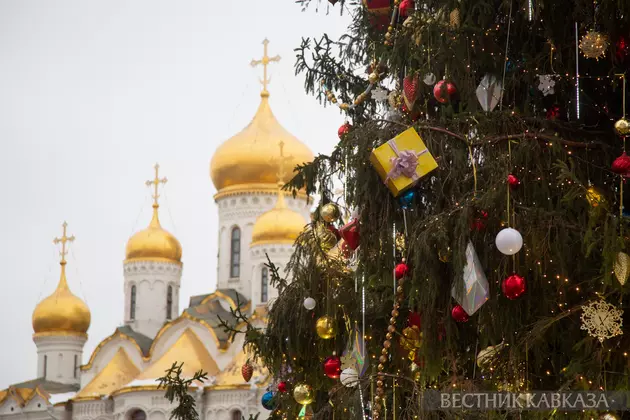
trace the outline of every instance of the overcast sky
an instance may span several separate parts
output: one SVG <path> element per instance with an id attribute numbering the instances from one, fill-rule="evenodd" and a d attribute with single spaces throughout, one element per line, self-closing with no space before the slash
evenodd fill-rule
<path id="1" fill-rule="evenodd" d="M 262 39 L 268 37 L 270 55 L 280 54 L 282 62 L 270 66 L 271 107 L 281 123 L 315 152 L 328 152 L 337 141 L 337 130 L 344 118 L 333 107 L 324 108 L 303 92 L 303 78 L 293 76 L 294 51 L 303 36 L 318 36 L 325 32 L 337 38 L 346 28 L 347 16 L 339 17 L 338 6 L 330 13 L 301 10 L 292 0 L 250 0 L 228 1 L 206 0 L 0 0 L 0 181 L 2 186 L 0 212 L 0 252 L 2 292 L 0 296 L 0 331 L 3 337 L 0 364 L 0 390 L 13 383 L 35 378 L 37 356 L 32 337 L 31 314 L 37 303 L 53 291 L 59 278 L 58 254 L 52 238 L 61 235 L 61 224 L 65 219 L 76 238 L 67 261 L 70 289 L 88 303 L 93 318 L 83 356 L 84 364 L 99 341 L 112 333 L 123 321 L 123 286 L 122 265 L 126 241 L 136 231 L 147 227 L 150 217 L 150 193 L 143 181 L 153 178 L 153 163 L 160 162 L 162 174 L 170 179 L 162 195 L 161 221 L 164 227 L 176 235 L 183 247 L 184 272 L 182 282 L 180 309 L 187 306 L 189 296 L 215 290 L 217 210 L 212 197 L 216 193 L 209 177 L 209 161 L 218 145 L 242 129 L 250 121 L 259 103 L 261 69 L 251 69 L 249 62 L 262 56 Z"/>

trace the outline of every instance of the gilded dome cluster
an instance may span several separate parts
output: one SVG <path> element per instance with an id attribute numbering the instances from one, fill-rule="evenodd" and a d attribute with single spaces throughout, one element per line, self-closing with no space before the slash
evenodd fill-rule
<path id="1" fill-rule="evenodd" d="M 181 263 L 182 253 L 182 247 L 177 238 L 167 231 L 162 228 L 158 216 L 158 206 L 154 204 L 153 216 L 151 222 L 147 228 L 136 233 L 128 240 L 126 247 L 126 257 L 125 262 L 154 260 L 177 263 Z"/>
<path id="2" fill-rule="evenodd" d="M 276 206 L 272 209 L 262 214 L 256 221 L 253 228 L 251 246 L 267 244 L 293 244 L 298 236 L 304 228 L 306 222 L 303 216 L 287 207 L 285 202 L 283 193 L 279 191 Z"/>
<path id="3" fill-rule="evenodd" d="M 32 316 L 32 324 L 35 335 L 82 335 L 86 334 L 91 322 L 91 314 L 87 305 L 79 298 L 71 292 L 68 286 L 65 271 L 65 262 L 62 262 L 61 275 L 60 280 L 56 289 L 52 294 L 40 302 L 36 307 Z"/>
<path id="4" fill-rule="evenodd" d="M 66 248 L 66 243 L 74 241 L 74 236 L 68 237 L 66 234 L 67 223 L 63 223 L 63 237 L 54 239 L 54 243 L 61 244 L 61 270 L 60 279 L 56 289 L 52 294 L 44 299 L 36 306 L 32 315 L 32 324 L 35 336 L 54 335 L 72 335 L 83 336 L 86 334 L 91 322 L 91 314 L 87 305 L 70 291 L 67 281 L 65 268 L 67 263 L 64 257 L 67 255 Z"/>
<path id="5" fill-rule="evenodd" d="M 247 127 L 221 145 L 215 153 L 211 161 L 210 168 L 211 179 L 219 193 L 235 190 L 248 190 L 265 189 L 273 192 L 276 188 L 277 178 L 281 163 L 277 155 L 277 146 L 279 142 L 283 142 L 287 157 L 284 164 L 293 170 L 297 165 L 312 161 L 314 157 L 310 149 L 280 125 L 271 111 L 268 95 L 262 95 L 261 102 L 253 119 Z"/>

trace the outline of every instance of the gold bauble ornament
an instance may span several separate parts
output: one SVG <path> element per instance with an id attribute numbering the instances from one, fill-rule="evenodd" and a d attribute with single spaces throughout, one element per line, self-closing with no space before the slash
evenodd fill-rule
<path id="1" fill-rule="evenodd" d="M 616 257 L 614 265 L 614 272 L 615 276 L 621 285 L 624 286 L 626 282 L 630 276 L 630 256 L 623 252 L 619 252 Z"/>
<path id="2" fill-rule="evenodd" d="M 416 46 L 420 46 L 420 45 L 422 41 L 421 31 L 418 31 L 419 27 L 416 23 L 413 16 L 409 16 L 403 23 L 403 27 L 407 29 L 408 31 L 412 31 L 412 36 L 411 38 L 416 45 Z"/>
<path id="3" fill-rule="evenodd" d="M 406 249 L 406 243 L 404 234 L 399 232 L 396 236 L 395 242 L 396 250 L 401 253 L 404 253 Z"/>
<path id="4" fill-rule="evenodd" d="M 630 121 L 624 118 L 621 118 L 621 119 L 615 122 L 614 127 L 616 134 L 620 136 L 625 137 L 630 136 Z"/>
<path id="5" fill-rule="evenodd" d="M 597 60 L 604 57 L 608 48 L 609 44 L 607 36 L 596 31 L 592 30 L 584 35 L 580 40 L 579 47 L 586 58 L 593 58 Z"/>
<path id="6" fill-rule="evenodd" d="M 586 191 L 586 198 L 589 203 L 591 207 L 597 207 L 605 204 L 605 199 L 601 191 L 597 189 L 597 188 L 593 186 L 589 186 Z"/>
<path id="7" fill-rule="evenodd" d="M 368 77 L 368 81 L 372 84 L 376 84 L 379 80 L 379 75 L 375 72 L 371 72 Z"/>
<path id="8" fill-rule="evenodd" d="M 417 349 L 421 347 L 422 341 L 422 333 L 416 325 L 409 327 L 405 328 L 402 333 L 403 337 L 400 338 L 400 343 L 403 348 L 408 351 Z"/>
<path id="9" fill-rule="evenodd" d="M 327 252 L 331 250 L 335 246 L 337 242 L 337 238 L 334 233 L 330 230 L 325 225 L 320 223 L 315 227 L 314 234 L 319 245 L 323 252 Z"/>
<path id="10" fill-rule="evenodd" d="M 449 18 L 450 29 L 455 29 L 459 28 L 461 22 L 460 21 L 460 10 L 457 8 L 450 13 Z"/>
<path id="11" fill-rule="evenodd" d="M 495 357 L 502 350 L 505 345 L 503 342 L 495 346 L 490 346 L 485 349 L 481 350 L 478 354 L 476 358 L 477 365 L 482 369 L 486 368 L 492 365 L 492 362 Z"/>
<path id="12" fill-rule="evenodd" d="M 303 405 L 311 404 L 314 400 L 314 394 L 313 390 L 310 385 L 304 383 L 300 383 L 295 386 L 293 393 L 294 398 L 298 404 Z"/>
<path id="13" fill-rule="evenodd" d="M 335 321 L 332 317 L 328 316 L 321 316 L 316 322 L 316 331 L 318 336 L 323 339 L 330 339 L 336 336 L 337 330 L 337 326 Z"/>
<path id="14" fill-rule="evenodd" d="M 450 261 L 451 256 L 452 252 L 450 247 L 445 248 L 447 249 L 442 249 L 438 251 L 438 256 L 440 261 L 444 263 L 446 263 Z"/>
<path id="15" fill-rule="evenodd" d="M 617 415 L 610 413 L 605 413 L 598 418 L 601 420 L 620 420 L 620 416 L 619 418 Z"/>
<path id="16" fill-rule="evenodd" d="M 388 96 L 388 103 L 391 109 L 398 109 L 400 106 L 402 102 L 401 101 L 401 95 L 399 91 L 395 90 L 392 90 Z"/>
<path id="17" fill-rule="evenodd" d="M 332 203 L 327 203 L 321 207 L 320 211 L 320 215 L 324 221 L 328 223 L 332 222 L 336 220 L 340 217 L 340 212 L 339 208 L 336 204 Z"/>

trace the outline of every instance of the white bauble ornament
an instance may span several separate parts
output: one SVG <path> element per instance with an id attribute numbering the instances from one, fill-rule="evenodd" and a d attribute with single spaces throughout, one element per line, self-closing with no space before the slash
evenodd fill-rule
<path id="1" fill-rule="evenodd" d="M 340 376 L 340 380 L 343 385 L 347 387 L 356 387 L 358 384 L 358 375 L 357 371 L 353 368 L 346 368 L 341 372 Z"/>
<path id="2" fill-rule="evenodd" d="M 311 298 L 312 297 L 308 297 L 304 300 L 303 304 L 306 309 L 310 311 L 311 310 L 312 310 L 316 307 L 316 303 L 315 299 Z"/>
<path id="3" fill-rule="evenodd" d="M 500 252 L 506 255 L 513 255 L 520 251 L 522 247 L 523 243 L 523 239 L 520 233 L 516 230 L 512 228 L 506 228 L 501 230 L 497 236 L 495 242 L 497 247 Z"/>

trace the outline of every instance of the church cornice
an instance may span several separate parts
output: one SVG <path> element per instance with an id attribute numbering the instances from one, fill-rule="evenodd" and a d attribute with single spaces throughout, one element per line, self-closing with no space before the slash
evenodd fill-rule
<path id="1" fill-rule="evenodd" d="M 123 333 L 117 329 L 114 333 L 100 342 L 93 351 L 87 364 L 81 366 L 80 369 L 82 371 L 87 371 L 91 369 L 96 358 L 98 354 L 106 344 L 115 339 L 118 338 L 129 341 L 134 347 L 136 347 L 144 362 L 150 361 L 151 353 L 145 356 L 140 346 L 134 338 L 127 335 Z"/>
<path id="2" fill-rule="evenodd" d="M 278 188 L 277 184 L 273 183 L 267 184 L 251 183 L 253 184 L 240 184 L 226 187 L 217 192 L 214 196 L 215 202 L 223 198 L 233 196 L 257 194 L 274 196 L 277 194 Z M 308 200 L 309 196 L 303 191 L 298 191 L 295 197 L 301 199 Z"/>

